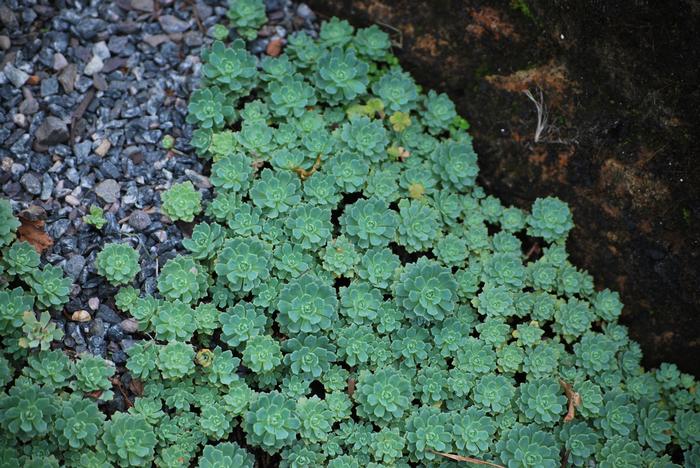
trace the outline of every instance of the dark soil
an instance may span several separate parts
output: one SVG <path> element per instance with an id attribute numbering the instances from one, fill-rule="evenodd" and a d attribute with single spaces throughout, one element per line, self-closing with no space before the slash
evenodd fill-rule
<path id="1" fill-rule="evenodd" d="M 482 185 L 505 202 L 527 208 L 537 196 L 556 195 L 571 204 L 577 225 L 568 243 L 573 263 L 592 272 L 597 286 L 620 290 L 625 304 L 622 321 L 644 349 L 645 365 L 653 368 L 663 361 L 676 362 L 683 371 L 700 375 L 698 319 L 700 308 L 700 165 L 695 159 L 700 125 L 700 68 L 700 49 L 693 31 L 700 22 L 700 3 L 692 0 L 654 2 L 638 0 L 624 2 L 540 0 L 312 0 L 308 3 L 321 15 L 347 17 L 356 27 L 376 23 L 392 33 L 401 62 L 423 86 L 447 92 L 455 101 L 461 114 L 469 121 L 480 160 Z M 536 100 L 541 94 L 549 112 L 548 125 L 536 143 L 537 111 L 523 91 L 530 90 Z"/>

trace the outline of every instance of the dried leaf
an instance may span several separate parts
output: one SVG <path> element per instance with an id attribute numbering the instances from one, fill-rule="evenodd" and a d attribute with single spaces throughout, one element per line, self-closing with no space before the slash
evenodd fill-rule
<path id="1" fill-rule="evenodd" d="M 44 231 L 45 221 L 37 219 L 31 220 L 20 215 L 20 220 L 21 224 L 17 232 L 18 240 L 30 243 L 40 254 L 54 244 L 53 239 Z"/>
<path id="2" fill-rule="evenodd" d="M 453 454 L 434 451 L 431 450 L 431 452 L 449 459 L 456 461 L 460 461 L 467 462 L 480 465 L 484 465 L 493 467 L 498 468 L 505 468 L 505 466 L 494 463 L 470 457 L 462 456 Z"/>
<path id="3" fill-rule="evenodd" d="M 564 388 L 565 394 L 568 400 L 568 409 L 567 413 L 564 418 L 564 422 L 568 422 L 572 421 L 575 417 L 575 408 L 581 405 L 581 397 L 579 393 L 574 391 L 571 385 L 564 381 L 565 380 L 560 379 L 559 381 L 562 387 Z"/>
<path id="4" fill-rule="evenodd" d="M 119 378 L 120 377 L 114 377 L 110 379 L 111 383 L 115 386 L 122 395 L 127 406 L 127 408 L 129 408 L 133 407 L 133 402 L 129 399 L 127 394 Z"/>
<path id="5" fill-rule="evenodd" d="M 276 57 L 280 55 L 282 50 L 283 41 L 279 38 L 275 38 L 270 41 L 266 48 L 266 54 L 272 57 Z"/>
<path id="6" fill-rule="evenodd" d="M 142 396 L 144 391 L 144 387 L 142 382 L 140 380 L 136 379 L 132 379 L 129 384 L 129 390 L 137 396 Z"/>
<path id="7" fill-rule="evenodd" d="M 353 377 L 349 377 L 351 378 L 348 378 L 348 389 L 347 391 L 349 396 L 352 397 L 354 393 L 355 389 L 356 381 Z"/>

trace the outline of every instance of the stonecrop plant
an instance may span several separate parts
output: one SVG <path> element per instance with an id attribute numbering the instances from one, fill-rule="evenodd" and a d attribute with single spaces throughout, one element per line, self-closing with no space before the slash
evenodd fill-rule
<path id="1" fill-rule="evenodd" d="M 700 398 L 695 379 L 670 363 L 645 372 L 640 348 L 617 321 L 623 308 L 616 291 L 594 289 L 591 275 L 569 263 L 565 245 L 574 220 L 568 205 L 553 197 L 535 200 L 530 212 L 505 205 L 479 187 L 477 158 L 466 124 L 447 95 L 422 91 L 391 54 L 389 36 L 377 26 L 356 30 L 346 21 L 333 19 L 323 24 L 318 38 L 295 32 L 280 57 L 257 59 L 241 40 L 216 43 L 203 53 L 201 87 L 191 95 L 188 121 L 196 126 L 191 142 L 200 157 L 210 160 L 214 197 L 206 202 L 191 181 L 176 183 L 162 194 L 162 210 L 171 220 L 196 223 L 178 253 L 162 265 L 149 293 L 136 290 L 131 282 L 140 269 L 138 252 L 125 244 L 108 244 L 97 256 L 97 272 L 120 289 L 114 300 L 121 313 L 138 324 L 137 340 L 127 351 L 127 364 L 117 368 L 98 356 L 67 356 L 50 346 L 61 334 L 44 309 L 59 310 L 69 297 L 69 283 L 54 266 L 38 267 L 39 257 L 13 236 L 17 226 L 10 203 L 0 202 L 0 241 L 3 275 L 13 286 L 0 289 L 0 442 L 0 466 L 37 466 L 101 467 L 114 466 L 203 467 L 359 467 L 466 466 L 443 456 L 451 454 L 510 468 L 576 466 L 624 467 L 700 465 Z M 250 40 L 265 19 L 262 0 L 232 0 L 228 16 L 239 35 Z M 139 389 L 127 412 L 105 413 L 103 403 L 114 397 L 114 372 L 126 372 Z"/>

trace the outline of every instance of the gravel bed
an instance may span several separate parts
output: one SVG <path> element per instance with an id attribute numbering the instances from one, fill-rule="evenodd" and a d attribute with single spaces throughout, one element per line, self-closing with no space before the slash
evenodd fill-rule
<path id="1" fill-rule="evenodd" d="M 64 330 L 63 347 L 78 353 L 86 351 L 110 359 L 121 368 L 126 361 L 125 350 L 135 342 L 133 323 L 115 309 L 113 297 L 117 290 L 95 273 L 94 258 L 104 244 L 117 240 L 129 242 L 141 253 L 141 271 L 134 286 L 153 294 L 157 267 L 180 251 L 180 241 L 191 229 L 191 225 L 170 222 L 159 213 L 160 193 L 173 183 L 189 179 L 200 189 L 205 200 L 212 196 L 206 168 L 188 145 L 192 130 L 185 120 L 188 98 L 198 81 L 201 49 L 212 42 L 210 31 L 215 23 L 227 24 L 225 1 L 127 0 L 81 2 L 70 0 L 55 2 L 28 0 L 9 0 L 0 9 L 0 196 L 10 199 L 16 212 L 29 222 L 45 222 L 45 231 L 54 243 L 43 252 L 43 260 L 60 267 L 75 281 L 70 300 L 62 312 L 51 313 Z M 291 32 L 304 29 L 315 35 L 315 14 L 305 5 L 283 0 L 266 1 L 269 23 L 261 28 L 258 38 L 248 46 L 257 55 L 265 54 L 271 41 L 278 44 Z M 100 231 L 84 223 L 82 218 L 93 204 L 104 209 L 107 223 Z M 175 138 L 175 146 L 168 152 L 160 146 L 165 134 Z M 75 311 L 88 311 L 89 320 L 79 322 L 70 319 Z M 113 409 L 123 409 L 124 401 L 116 394 Z"/>

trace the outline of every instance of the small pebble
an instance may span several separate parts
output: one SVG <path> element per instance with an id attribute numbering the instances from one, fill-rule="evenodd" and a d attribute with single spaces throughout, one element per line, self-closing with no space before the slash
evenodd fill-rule
<path id="1" fill-rule="evenodd" d="M 148 228 L 152 222 L 150 216 L 145 212 L 141 210 L 134 210 L 129 217 L 129 225 L 133 227 L 136 231 L 142 231 Z"/>
<path id="2" fill-rule="evenodd" d="M 164 31 L 168 33 L 182 33 L 189 29 L 190 27 L 189 23 L 182 20 L 172 15 L 161 15 L 158 20 L 161 26 Z"/>
<path id="3" fill-rule="evenodd" d="M 68 195 L 66 195 L 64 199 L 66 203 L 70 205 L 75 207 L 80 205 L 80 200 L 79 200 L 74 196 L 70 194 Z"/>
<path id="4" fill-rule="evenodd" d="M 120 190 L 120 185 L 116 180 L 112 179 L 106 179 L 98 184 L 94 189 L 97 196 L 103 200 L 108 203 L 112 203 L 116 202 L 119 196 Z"/>
<path id="5" fill-rule="evenodd" d="M 95 297 L 91 297 L 88 301 L 88 305 L 90 309 L 94 311 L 98 310 L 100 303 L 100 302 L 99 298 Z"/>
<path id="6" fill-rule="evenodd" d="M 103 139 L 98 146 L 94 151 L 98 156 L 103 157 L 106 155 L 109 150 L 111 146 L 111 142 L 107 139 Z"/>
<path id="7" fill-rule="evenodd" d="M 68 64 L 67 60 L 66 59 L 63 54 L 59 53 L 55 53 L 54 55 L 53 62 L 53 68 L 55 71 L 59 71 L 64 69 Z"/>
<path id="8" fill-rule="evenodd" d="M 11 42 L 9 37 L 4 35 L 0 35 L 0 50 L 6 50 L 10 49 L 11 45 Z"/>
<path id="9" fill-rule="evenodd" d="M 129 333 L 134 333 L 138 331 L 138 324 L 137 320 L 132 318 L 129 318 L 122 321 L 121 321 L 119 325 L 124 332 Z"/>
<path id="10" fill-rule="evenodd" d="M 13 122 L 18 126 L 24 129 L 27 125 L 27 120 L 25 115 L 21 113 L 17 113 L 12 116 L 12 118 Z"/>
<path id="11" fill-rule="evenodd" d="M 71 320 L 78 322 L 87 322 L 91 320 L 92 318 L 89 313 L 85 310 L 78 310 L 74 312 L 73 312 L 71 316 Z"/>
<path id="12" fill-rule="evenodd" d="M 41 192 L 41 183 L 39 179 L 33 173 L 29 172 L 21 176 L 20 182 L 28 192 L 34 195 L 39 195 Z"/>
<path id="13" fill-rule="evenodd" d="M 102 59 L 95 54 L 85 67 L 84 74 L 88 76 L 92 75 L 101 71 L 104 65 Z"/>
<path id="14" fill-rule="evenodd" d="M 105 41 L 101 41 L 94 44 L 92 50 L 94 55 L 98 57 L 103 61 L 111 57 L 110 51 Z"/>

